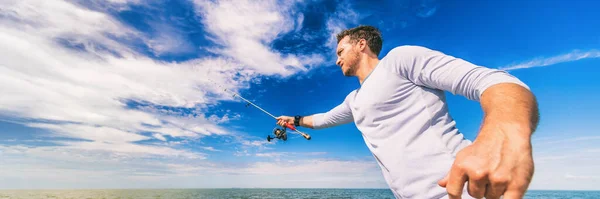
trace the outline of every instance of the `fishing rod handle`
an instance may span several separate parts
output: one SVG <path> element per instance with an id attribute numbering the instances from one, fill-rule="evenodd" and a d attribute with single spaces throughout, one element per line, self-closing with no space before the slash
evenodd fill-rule
<path id="1" fill-rule="evenodd" d="M 308 140 L 312 139 L 311 138 L 311 136 L 305 133 L 300 132 L 303 137 Z"/>
<path id="2" fill-rule="evenodd" d="M 285 123 L 285 127 L 286 127 L 292 130 L 296 131 L 296 130 L 295 126 L 289 123 Z"/>
<path id="3" fill-rule="evenodd" d="M 292 124 L 286 123 L 285 122 L 285 126 L 290 129 L 295 131 L 301 134 L 305 139 L 310 140 L 311 138 L 311 136 L 296 129 Z"/>

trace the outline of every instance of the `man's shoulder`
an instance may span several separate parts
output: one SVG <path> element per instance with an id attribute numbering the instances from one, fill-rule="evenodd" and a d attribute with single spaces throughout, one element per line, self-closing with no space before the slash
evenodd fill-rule
<path id="1" fill-rule="evenodd" d="M 415 56 L 434 51 L 431 49 L 423 46 L 413 45 L 401 45 L 391 49 L 386 55 L 385 57 L 398 57 L 398 56 L 402 57 L 406 57 Z"/>
<path id="2" fill-rule="evenodd" d="M 412 67 L 415 62 L 422 59 L 423 57 L 427 57 L 429 53 L 433 52 L 432 50 L 426 47 L 415 45 L 401 45 L 391 49 L 382 59 L 382 64 L 385 68 L 389 68 L 397 73 L 401 73 L 406 68 Z"/>

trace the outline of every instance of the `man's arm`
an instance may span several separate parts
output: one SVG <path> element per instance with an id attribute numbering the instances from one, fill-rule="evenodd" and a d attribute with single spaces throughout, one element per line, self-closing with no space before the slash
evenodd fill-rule
<path id="1" fill-rule="evenodd" d="M 537 103 L 535 97 L 530 91 L 519 85 L 510 83 L 500 83 L 490 87 L 484 91 L 481 100 L 481 105 L 484 112 L 484 118 L 478 136 L 472 145 L 465 148 L 458 153 L 455 161 L 450 171 L 446 177 L 437 183 L 446 188 L 451 198 L 459 198 L 467 181 L 468 192 L 472 197 L 499 198 L 503 195 L 507 199 L 515 199 L 523 197 L 532 179 L 534 171 L 534 164 L 532 156 L 531 136 L 536 129 L 539 119 Z"/>
<path id="2" fill-rule="evenodd" d="M 308 115 L 310 116 L 304 116 L 301 118 L 299 122 L 300 126 L 308 128 L 314 129 L 313 122 L 313 115 Z"/>
<path id="3" fill-rule="evenodd" d="M 328 111 L 323 113 L 319 113 L 307 116 L 302 117 L 299 122 L 300 126 L 313 129 L 320 129 L 332 127 L 353 122 L 353 118 L 351 110 L 348 104 L 347 97 L 342 103 Z M 282 126 L 286 123 L 294 124 L 294 117 L 290 116 L 279 116 L 277 124 Z"/>
<path id="4" fill-rule="evenodd" d="M 446 55 L 440 52 L 417 46 L 405 46 L 394 49 L 391 53 L 397 72 L 401 75 L 417 85 L 451 92 L 479 102 L 484 112 L 484 119 L 477 137 L 473 143 L 459 152 L 447 176 L 439 181 L 439 185 L 446 188 L 450 198 L 459 198 L 466 183 L 468 182 L 467 190 L 470 195 L 477 198 L 498 198 L 502 195 L 506 198 L 521 198 L 525 193 L 533 175 L 533 163 L 531 143 L 531 135 L 535 131 L 539 119 L 537 104 L 534 96 L 525 84 L 513 76 L 504 71 L 478 66 L 461 59 Z"/>
<path id="5" fill-rule="evenodd" d="M 529 90 L 529 87 L 517 78 L 502 70 L 488 68 L 476 65 L 467 61 L 445 54 L 441 52 L 418 46 L 401 46 L 392 50 L 388 55 L 394 64 L 395 70 L 397 73 L 417 85 L 437 89 L 448 91 L 454 94 L 463 96 L 468 99 L 480 102 L 483 91 L 495 84 L 504 83 L 512 83 L 517 84 Z"/>
<path id="6" fill-rule="evenodd" d="M 516 129 L 523 134 L 510 135 L 521 137 L 524 139 L 529 139 L 538 126 L 539 120 L 539 111 L 537 101 L 534 95 L 528 90 L 518 85 L 507 83 L 501 83 L 490 87 L 483 92 L 480 103 L 484 114 L 484 118 L 482 126 L 504 126 L 508 128 Z"/>

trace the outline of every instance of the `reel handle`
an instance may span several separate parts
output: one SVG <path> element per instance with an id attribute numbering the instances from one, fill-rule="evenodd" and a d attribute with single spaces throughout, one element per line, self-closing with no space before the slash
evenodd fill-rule
<path id="1" fill-rule="evenodd" d="M 306 139 L 309 140 L 311 139 L 311 136 L 305 133 L 301 132 L 295 128 L 292 124 L 286 123 L 285 122 L 285 127 L 286 127 L 299 133 Z"/>

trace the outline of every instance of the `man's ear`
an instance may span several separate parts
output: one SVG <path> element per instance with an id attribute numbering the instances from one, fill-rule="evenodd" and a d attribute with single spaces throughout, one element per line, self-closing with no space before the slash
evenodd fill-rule
<path id="1" fill-rule="evenodd" d="M 367 48 L 367 44 L 365 39 L 360 39 L 358 42 L 358 46 L 360 51 L 362 51 L 366 49 Z"/>

